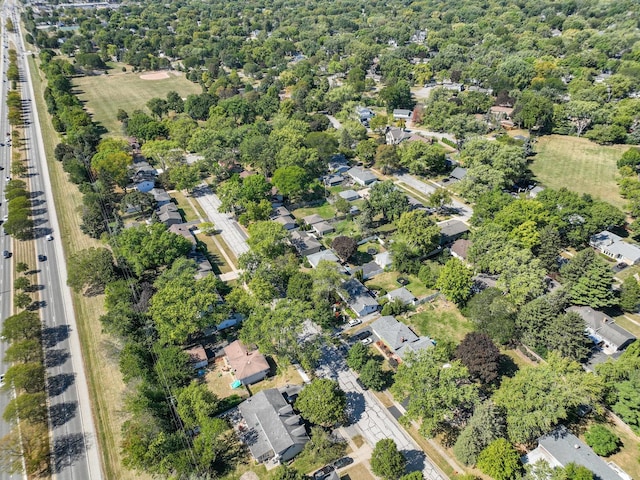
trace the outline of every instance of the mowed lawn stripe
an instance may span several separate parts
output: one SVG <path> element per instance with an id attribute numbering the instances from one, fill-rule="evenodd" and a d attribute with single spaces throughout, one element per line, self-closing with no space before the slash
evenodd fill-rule
<path id="1" fill-rule="evenodd" d="M 602 146 L 583 138 L 555 135 L 539 137 L 535 146 L 536 154 L 533 158 L 531 168 L 537 180 L 547 187 L 558 189 L 564 187 L 578 193 L 587 193 L 606 201 L 620 208 L 624 208 L 626 202 L 619 194 L 619 189 L 617 183 L 617 169 L 616 162 L 629 147 L 625 145 Z"/>
<path id="2" fill-rule="evenodd" d="M 113 69 L 108 75 L 89 76 L 73 78 L 73 84 L 80 99 L 85 103 L 85 107 L 93 116 L 94 121 L 100 124 L 112 135 L 122 135 L 121 125 L 116 118 L 117 111 L 121 108 L 130 114 L 137 109 L 146 110 L 146 104 L 152 97 L 166 98 L 167 93 L 172 90 L 177 92 L 184 98 L 191 94 L 198 94 L 203 91 L 199 85 L 189 81 L 179 72 L 168 72 L 168 78 L 152 80 L 147 80 L 140 78 L 144 73 L 123 72 L 113 73 Z"/>

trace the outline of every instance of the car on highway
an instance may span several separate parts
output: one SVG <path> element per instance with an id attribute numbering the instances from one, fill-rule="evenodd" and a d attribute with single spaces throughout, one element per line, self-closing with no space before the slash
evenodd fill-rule
<path id="1" fill-rule="evenodd" d="M 47 258 L 46 256 L 42 254 L 38 254 L 38 261 L 43 262 L 44 260 L 45 262 Z"/>

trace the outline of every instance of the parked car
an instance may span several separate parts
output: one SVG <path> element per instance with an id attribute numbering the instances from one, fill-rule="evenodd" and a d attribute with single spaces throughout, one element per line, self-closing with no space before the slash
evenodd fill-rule
<path id="1" fill-rule="evenodd" d="M 44 260 L 45 262 L 47 258 L 46 256 L 42 254 L 38 254 L 38 261 L 43 262 Z"/>
<path id="2" fill-rule="evenodd" d="M 317 471 L 313 474 L 313 479 L 316 480 L 324 480 L 328 478 L 335 469 L 333 465 L 326 465 L 326 466 Z"/>
<path id="3" fill-rule="evenodd" d="M 364 345 L 368 345 L 372 343 L 373 341 L 373 339 L 369 337 L 361 340 L 361 343 Z"/>
<path id="4" fill-rule="evenodd" d="M 4 250 L 3 252 L 3 256 L 5 259 L 10 257 L 11 255 L 11 254 L 8 250 Z"/>
<path id="5" fill-rule="evenodd" d="M 334 461 L 332 465 L 337 469 L 343 468 L 353 463 L 354 462 L 353 458 L 349 457 L 343 457 L 339 459 L 335 461 Z"/>
<path id="6" fill-rule="evenodd" d="M 4 381 L 5 375 L 3 374 L 1 375 L 0 376 L 0 386 L 3 386 L 4 385 Z"/>
<path id="7" fill-rule="evenodd" d="M 48 241 L 52 241 L 53 240 L 53 236 L 50 234 L 46 236 L 46 240 Z"/>
<path id="8" fill-rule="evenodd" d="M 351 319 L 348 321 L 348 325 L 351 327 L 358 325 L 362 323 L 360 319 Z"/>
<path id="9" fill-rule="evenodd" d="M 372 335 L 372 332 L 369 330 L 363 330 L 354 335 L 353 338 L 356 340 L 362 340 Z"/>

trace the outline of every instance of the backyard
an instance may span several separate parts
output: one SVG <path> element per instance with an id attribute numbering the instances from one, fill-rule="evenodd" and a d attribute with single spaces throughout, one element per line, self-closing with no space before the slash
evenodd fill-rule
<path id="1" fill-rule="evenodd" d="M 122 109 L 130 113 L 136 109 L 144 109 L 148 100 L 155 97 L 165 98 L 167 93 L 172 90 L 177 92 L 183 97 L 193 94 L 201 93 L 200 86 L 189 81 L 179 72 L 167 72 L 167 78 L 151 79 L 143 79 L 139 73 L 127 72 L 121 72 L 114 69 L 108 75 L 88 76 L 73 78 L 74 91 L 85 104 L 86 109 L 91 113 L 95 122 L 101 125 L 112 135 L 121 135 L 120 123 L 116 119 L 117 110 Z"/>
<path id="2" fill-rule="evenodd" d="M 471 321 L 463 316 L 455 306 L 441 299 L 431 302 L 419 307 L 418 313 L 409 316 L 407 321 L 420 335 L 427 335 L 436 341 L 447 340 L 458 343 L 463 339 L 465 335 L 473 330 L 473 325 Z"/>
<path id="3" fill-rule="evenodd" d="M 579 193 L 587 193 L 606 201 L 620 208 L 624 206 L 625 202 L 619 195 L 618 186 L 616 182 L 617 170 L 616 162 L 628 147 L 622 145 L 602 146 L 583 138 L 555 135 L 551 135 L 538 138 L 535 147 L 536 154 L 530 167 L 538 181 L 544 186 L 556 189 L 566 187 Z"/>

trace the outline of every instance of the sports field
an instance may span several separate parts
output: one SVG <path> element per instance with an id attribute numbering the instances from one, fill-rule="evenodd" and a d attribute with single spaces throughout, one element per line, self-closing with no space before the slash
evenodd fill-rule
<path id="1" fill-rule="evenodd" d="M 121 135 L 121 125 L 116 118 L 117 110 L 122 109 L 130 113 L 137 108 L 148 111 L 145 106 L 148 100 L 155 97 L 165 98 L 169 91 L 176 90 L 184 99 L 187 95 L 201 93 L 201 87 L 197 84 L 190 82 L 179 72 L 121 72 L 112 69 L 108 75 L 90 76 L 73 78 L 74 90 L 85 104 L 86 109 L 92 114 L 94 120 L 108 130 L 111 135 Z"/>
<path id="2" fill-rule="evenodd" d="M 616 182 L 617 172 L 616 162 L 629 147 L 624 145 L 602 146 L 583 138 L 557 135 L 541 136 L 535 145 L 536 154 L 530 167 L 538 181 L 547 187 L 554 189 L 564 187 L 579 193 L 587 193 L 606 201 L 618 207 L 623 208 L 626 201 L 620 196 L 618 186 Z"/>

